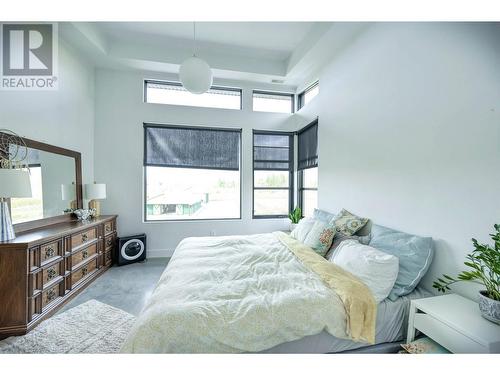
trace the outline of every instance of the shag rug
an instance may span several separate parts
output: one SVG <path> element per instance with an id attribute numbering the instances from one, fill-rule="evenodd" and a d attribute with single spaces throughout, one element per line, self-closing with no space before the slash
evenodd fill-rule
<path id="1" fill-rule="evenodd" d="M 0 342 L 0 353 L 23 353 L 27 354 L 64 353 L 117 353 L 122 345 L 135 320 L 134 316 L 122 310 L 94 300 L 90 300 L 53 317 L 41 323 L 26 335 L 10 337 Z"/>

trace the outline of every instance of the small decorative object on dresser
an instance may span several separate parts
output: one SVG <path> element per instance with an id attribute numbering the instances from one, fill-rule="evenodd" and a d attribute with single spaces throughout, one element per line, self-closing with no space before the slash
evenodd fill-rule
<path id="1" fill-rule="evenodd" d="M 0 339 L 8 336 L 25 334 L 45 318 L 49 317 L 66 302 L 112 265 L 113 254 L 115 250 L 116 228 L 116 216 L 104 216 L 85 222 L 73 220 L 46 226 L 19 233 L 16 239 L 0 245 L 0 323 Z"/>
<path id="2" fill-rule="evenodd" d="M 481 317 L 477 303 L 455 294 L 446 295 L 417 299 L 411 301 L 408 325 L 407 343 L 413 342 L 415 337 L 415 330 L 420 331 L 437 343 L 453 353 L 500 353 L 500 326 L 493 323 Z"/>
<path id="3" fill-rule="evenodd" d="M 487 289 L 480 291 L 479 300 L 479 308 L 482 316 L 487 319 L 500 325 L 500 230 L 500 224 L 493 225 L 497 233 L 489 235 L 494 242 L 494 248 L 486 244 L 479 244 L 475 238 L 471 239 L 475 248 L 472 253 L 467 255 L 467 261 L 463 263 L 471 269 L 471 271 L 464 271 L 458 275 L 456 279 L 448 275 L 444 275 L 433 283 L 433 287 L 444 293 L 450 289 L 449 285 L 461 281 L 475 281 L 484 285 Z"/>
<path id="4" fill-rule="evenodd" d="M 78 220 L 82 221 L 86 221 L 90 219 L 92 215 L 93 211 L 89 209 L 76 209 L 78 210 L 74 210 L 73 212 L 76 216 Z"/>
<path id="5" fill-rule="evenodd" d="M 99 217 L 101 213 L 99 199 L 106 199 L 106 184 L 98 184 L 94 182 L 94 184 L 85 184 L 85 194 L 87 199 L 90 199 L 89 205 L 89 209 L 93 209 L 95 213 L 93 216 L 95 217 Z"/>

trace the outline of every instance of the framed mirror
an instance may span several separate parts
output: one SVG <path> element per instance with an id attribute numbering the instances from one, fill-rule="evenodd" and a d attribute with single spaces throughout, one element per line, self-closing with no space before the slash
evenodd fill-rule
<path id="1" fill-rule="evenodd" d="M 29 168 L 32 197 L 28 198 L 11 198 L 9 202 L 11 217 L 15 232 L 19 233 L 46 225 L 71 220 L 71 214 L 72 210 L 83 207 L 82 190 L 81 153 L 25 138 L 21 138 L 26 146 L 26 157 L 23 163 Z M 0 132 L 0 138 L 5 139 L 11 135 Z M 15 148 L 19 145 L 10 143 L 9 147 Z M 8 142 L 15 142 L 11 136 Z"/>

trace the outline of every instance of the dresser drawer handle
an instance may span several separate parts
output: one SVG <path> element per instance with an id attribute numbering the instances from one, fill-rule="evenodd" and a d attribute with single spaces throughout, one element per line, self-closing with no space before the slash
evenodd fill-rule
<path id="1" fill-rule="evenodd" d="M 49 302 L 56 298 L 56 293 L 55 289 L 52 289 L 47 292 L 47 301 Z"/>
<path id="2" fill-rule="evenodd" d="M 50 246 L 45 248 L 45 257 L 48 258 L 53 257 L 55 253 L 55 251 L 53 247 Z"/>
<path id="3" fill-rule="evenodd" d="M 87 258 L 89 254 L 88 255 L 88 250 L 83 250 L 82 253 L 82 259 L 86 259 Z"/>
<path id="4" fill-rule="evenodd" d="M 82 277 L 86 276 L 88 273 L 88 269 L 89 268 L 85 267 L 81 269 L 82 273 Z"/>
<path id="5" fill-rule="evenodd" d="M 88 236 L 87 233 L 83 233 L 85 234 L 82 234 L 82 242 L 86 242 L 88 240 Z"/>
<path id="6" fill-rule="evenodd" d="M 105 230 L 106 232 L 110 232 L 112 230 L 112 226 L 109 224 L 105 226 Z"/>
<path id="7" fill-rule="evenodd" d="M 55 267 L 54 265 L 53 267 L 52 267 L 48 269 L 47 270 L 47 278 L 48 280 L 52 280 L 57 274 Z"/>

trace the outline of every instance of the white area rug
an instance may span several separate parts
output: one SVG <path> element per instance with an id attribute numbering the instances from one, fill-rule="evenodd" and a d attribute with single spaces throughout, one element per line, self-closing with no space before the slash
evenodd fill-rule
<path id="1" fill-rule="evenodd" d="M 0 353 L 117 353 L 124 341 L 135 319 L 133 315 L 121 310 L 94 300 L 91 300 L 55 316 L 41 323 L 26 335 L 7 338 L 0 342 Z"/>

